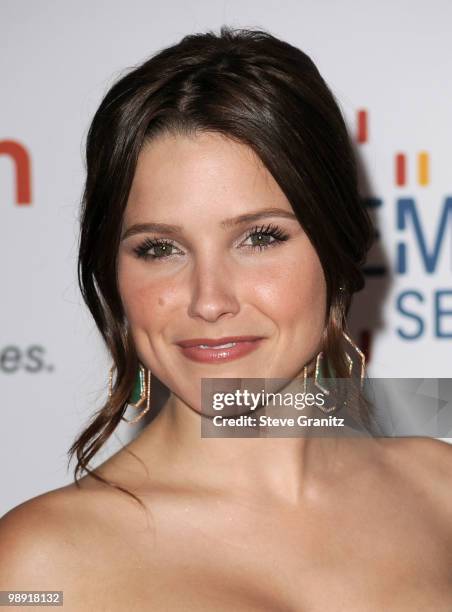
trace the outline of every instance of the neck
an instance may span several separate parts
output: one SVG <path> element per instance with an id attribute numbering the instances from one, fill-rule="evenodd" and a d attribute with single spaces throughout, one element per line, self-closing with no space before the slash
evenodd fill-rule
<path id="1" fill-rule="evenodd" d="M 186 487 L 192 485 L 207 491 L 220 491 L 226 495 L 233 494 L 242 497 L 279 501 L 290 504 L 298 504 L 303 497 L 316 495 L 334 479 L 347 474 L 353 466 L 351 458 L 361 444 L 372 440 L 368 437 L 364 440 L 343 435 L 320 437 L 309 426 L 304 434 L 291 437 L 268 437 L 276 435 L 271 431 L 264 430 L 247 437 L 224 437 L 224 429 L 222 437 L 201 437 L 201 430 L 212 433 L 212 418 L 201 414 L 187 405 L 177 396 L 172 394 L 161 411 L 130 446 L 145 464 L 150 474 L 159 474 L 163 482 Z M 281 406 L 269 405 L 252 415 L 257 417 L 264 412 L 269 417 L 281 417 Z M 291 407 L 290 415 L 296 418 L 299 413 Z M 288 434 L 278 429 L 279 435 Z M 310 416 L 304 408 L 302 413 Z M 284 391 L 292 389 L 290 384 Z M 320 416 L 317 408 L 315 416 Z"/>

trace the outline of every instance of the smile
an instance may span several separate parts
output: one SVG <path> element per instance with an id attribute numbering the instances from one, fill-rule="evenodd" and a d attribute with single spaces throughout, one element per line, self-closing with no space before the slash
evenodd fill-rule
<path id="1" fill-rule="evenodd" d="M 247 355 L 257 349 L 260 345 L 263 338 L 253 340 L 237 341 L 215 345 L 199 344 L 191 346 L 180 346 L 181 351 L 184 356 L 193 361 L 205 363 L 227 362 Z"/>
<path id="2" fill-rule="evenodd" d="M 211 348 L 215 349 L 224 348 L 231 348 L 231 347 L 236 345 L 238 343 L 234 342 L 230 342 L 225 344 L 216 346 L 202 345 L 203 344 L 199 345 L 198 344 L 199 348 L 206 349 Z"/>

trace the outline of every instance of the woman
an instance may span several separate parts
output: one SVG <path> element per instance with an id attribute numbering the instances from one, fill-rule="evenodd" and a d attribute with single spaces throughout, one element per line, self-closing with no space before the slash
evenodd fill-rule
<path id="1" fill-rule="evenodd" d="M 133 70 L 110 89 L 93 119 L 87 141 L 87 176 L 82 219 L 79 267 L 81 290 L 112 356 L 108 400 L 69 451 L 87 473 L 72 485 L 46 493 L 13 509 L 0 522 L 1 589 L 63 590 L 66 610 L 403 611 L 452 611 L 452 448 L 440 441 L 425 439 L 390 440 L 371 436 L 201 437 L 199 425 L 212 417 L 202 414 L 201 379 L 282 379 L 318 382 L 319 362 L 327 373 L 347 379 L 363 357 L 347 336 L 346 317 L 353 293 L 363 288 L 362 266 L 372 241 L 372 226 L 359 200 L 355 161 L 343 119 L 333 96 L 307 54 L 263 31 L 232 30 L 223 26 L 220 32 L 189 36 Z M 145 413 L 152 419 L 130 444 L 94 470 L 88 464 L 123 419 L 136 423 Z M 157 387 L 167 393 L 158 407 Z M 138 396 L 133 392 L 137 377 L 141 375 Z M 367 420 L 359 401 L 357 414 Z"/>

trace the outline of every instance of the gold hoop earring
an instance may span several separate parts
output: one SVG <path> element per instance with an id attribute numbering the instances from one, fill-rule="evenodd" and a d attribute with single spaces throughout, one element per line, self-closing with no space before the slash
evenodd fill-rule
<path id="1" fill-rule="evenodd" d="M 129 424 L 133 424 L 137 422 L 149 411 L 150 407 L 151 379 L 151 371 L 146 369 L 140 364 L 138 372 L 138 377 L 130 398 L 127 403 L 134 408 L 139 409 L 144 403 L 146 407 L 135 417 L 131 419 L 127 419 L 123 416 L 120 418 Z M 113 377 L 113 371 L 114 367 L 112 366 L 109 373 L 109 401 L 112 397 Z"/>
<path id="2" fill-rule="evenodd" d="M 300 375 L 295 378 L 298 380 L 303 380 L 303 392 L 305 396 L 307 392 L 307 371 L 308 369 L 306 364 L 303 368 L 303 376 Z M 296 408 L 300 410 L 304 408 L 300 408 L 296 407 Z"/>
<path id="3" fill-rule="evenodd" d="M 330 396 L 330 391 L 319 382 L 320 364 L 323 357 L 323 350 L 317 355 L 315 367 L 314 384 L 323 393 L 328 397 Z M 337 407 L 334 405 L 329 407 L 325 405 L 317 404 L 317 405 L 322 412 L 327 413 L 333 412 Z"/>
<path id="4" fill-rule="evenodd" d="M 347 342 L 353 347 L 359 358 L 359 363 L 360 387 L 362 390 L 363 387 L 365 371 L 365 355 L 346 333 L 344 330 L 342 333 Z M 329 396 L 330 392 L 327 388 L 320 384 L 319 380 L 320 366 L 320 362 L 323 357 L 323 352 L 321 352 L 317 355 L 316 362 L 314 383 L 325 395 Z M 351 378 L 355 366 L 355 362 L 347 351 L 345 354 L 349 365 L 349 374 Z M 319 405 L 319 407 L 323 412 L 328 413 L 336 409 L 336 406 L 328 407 L 323 407 Z M 348 404 L 345 400 L 344 405 Z"/>
<path id="5" fill-rule="evenodd" d="M 353 347 L 355 351 L 358 355 L 360 363 L 360 368 L 359 372 L 360 378 L 360 386 L 362 390 L 364 380 L 366 359 L 364 354 L 359 348 L 343 330 L 342 333 L 348 343 Z M 349 373 L 351 377 L 352 375 L 353 369 L 355 365 L 354 361 L 346 351 L 346 357 L 348 361 L 349 365 Z"/>

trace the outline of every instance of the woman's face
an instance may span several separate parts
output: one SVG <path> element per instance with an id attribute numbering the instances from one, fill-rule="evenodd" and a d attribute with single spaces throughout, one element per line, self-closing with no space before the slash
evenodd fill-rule
<path id="1" fill-rule="evenodd" d="M 194 409 L 200 410 L 200 378 L 294 378 L 319 350 L 326 314 L 326 284 L 320 261 L 310 241 L 297 220 L 287 199 L 272 176 L 249 147 L 213 133 L 205 133 L 194 137 L 164 135 L 147 145 L 140 154 L 123 222 L 118 273 L 119 290 L 140 361 L 177 396 Z M 177 343 L 192 339 L 221 339 L 230 336 L 254 336 L 262 339 L 256 342 L 237 342 L 235 348 L 185 350 Z"/>

